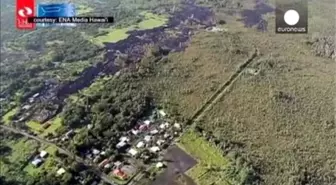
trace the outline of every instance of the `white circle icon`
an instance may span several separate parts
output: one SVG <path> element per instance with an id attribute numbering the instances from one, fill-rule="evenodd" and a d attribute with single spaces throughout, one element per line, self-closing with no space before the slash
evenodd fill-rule
<path id="1" fill-rule="evenodd" d="M 291 26 L 293 26 L 297 24 L 300 18 L 299 13 L 297 11 L 293 10 L 289 10 L 285 12 L 284 16 L 284 20 L 286 23 L 287 24 Z"/>
<path id="2" fill-rule="evenodd" d="M 18 14 L 22 17 L 26 17 L 30 15 L 32 15 L 33 11 L 32 9 L 28 7 L 24 7 L 23 9 L 18 10 Z"/>

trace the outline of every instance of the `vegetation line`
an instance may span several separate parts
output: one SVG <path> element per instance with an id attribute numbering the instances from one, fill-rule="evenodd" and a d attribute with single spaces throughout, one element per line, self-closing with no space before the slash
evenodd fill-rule
<path id="1" fill-rule="evenodd" d="M 67 155 L 71 158 L 74 158 L 76 162 L 81 163 L 90 168 L 93 173 L 94 173 L 104 181 L 112 185 L 114 185 L 114 182 L 108 178 L 106 174 L 103 173 L 99 170 L 93 166 L 86 163 L 81 157 L 77 156 L 69 151 L 60 147 L 53 143 L 39 137 L 35 136 L 32 135 L 24 131 L 11 127 L 3 125 L 0 125 L 0 128 L 16 133 L 23 135 L 27 137 L 35 140 L 42 143 L 56 147 L 59 151 Z"/>
<path id="2" fill-rule="evenodd" d="M 259 52 L 259 51 L 256 47 L 255 50 L 253 54 L 242 64 L 240 65 L 238 69 L 229 79 L 229 80 L 222 84 L 219 89 L 217 89 L 215 93 L 198 109 L 189 121 L 191 124 L 196 121 L 198 121 L 203 117 L 205 112 L 211 108 L 224 94 L 226 91 L 235 81 L 241 74 L 246 67 L 258 56 Z"/>

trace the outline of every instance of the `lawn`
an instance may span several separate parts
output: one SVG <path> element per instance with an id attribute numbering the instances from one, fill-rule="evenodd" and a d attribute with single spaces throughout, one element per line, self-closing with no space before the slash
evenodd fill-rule
<path id="1" fill-rule="evenodd" d="M 44 133 L 43 132 L 43 128 L 41 124 L 39 122 L 31 120 L 32 121 L 27 122 L 27 126 L 31 129 L 30 130 L 38 134 Z"/>
<path id="2" fill-rule="evenodd" d="M 38 142 L 34 140 L 30 140 L 23 138 L 22 139 L 8 143 L 8 147 L 9 145 L 12 149 L 12 153 L 9 157 L 10 162 L 13 163 L 22 164 L 20 163 L 25 163 L 34 151 L 39 147 L 39 143 Z"/>
<path id="3" fill-rule="evenodd" d="M 62 126 L 63 118 L 59 116 L 57 116 L 57 117 L 53 119 L 51 125 L 46 129 L 43 128 L 43 125 L 36 121 L 30 120 L 32 121 L 27 122 L 27 126 L 34 132 L 38 134 L 42 137 L 46 137 L 45 136 L 50 133 L 52 134 L 55 134 L 55 131 Z"/>
<path id="4" fill-rule="evenodd" d="M 193 157 L 198 160 L 198 164 L 194 167 L 190 169 L 187 173 L 198 185 L 207 185 L 212 183 L 216 181 L 220 184 L 224 185 L 227 183 L 225 179 L 215 178 L 219 175 L 214 172 L 208 170 L 211 168 L 224 168 L 229 165 L 229 161 L 223 156 L 222 151 L 212 144 L 207 141 L 202 137 L 198 136 L 197 134 L 192 131 L 188 131 L 182 135 L 178 144 L 179 148 L 180 147 Z M 217 181 L 221 179 L 221 184 Z"/>
<path id="5" fill-rule="evenodd" d="M 104 32 L 109 32 L 105 34 L 95 37 L 87 35 L 84 32 L 83 35 L 84 37 L 90 40 L 97 45 L 101 46 L 105 43 L 115 43 L 122 40 L 123 40 L 129 37 L 128 31 L 137 30 L 142 30 L 151 29 L 164 25 L 168 20 L 167 16 L 162 15 L 158 15 L 148 12 L 144 11 L 139 14 L 143 17 L 143 20 L 137 24 L 136 25 L 132 25 L 124 28 L 100 28 L 99 31 Z"/>
<path id="6" fill-rule="evenodd" d="M 144 20 L 143 20 L 139 23 L 138 24 L 138 28 L 141 29 L 152 29 L 156 27 L 159 27 L 165 24 L 168 20 L 167 16 L 162 15 L 158 15 L 148 12 L 143 12 L 139 14 L 143 16 L 144 16 Z"/>
<path id="7" fill-rule="evenodd" d="M 58 163 L 55 159 L 55 153 L 57 150 L 55 147 L 51 146 L 40 147 L 40 151 L 44 150 L 45 151 L 49 154 L 45 161 L 41 166 L 37 168 L 35 167 L 30 163 L 24 168 L 24 171 L 28 173 L 30 175 L 34 177 L 34 176 L 38 176 L 40 174 L 44 171 L 46 171 L 56 173 L 57 169 Z"/>
<path id="8" fill-rule="evenodd" d="M 53 134 L 57 133 L 55 131 L 62 126 L 63 118 L 59 116 L 56 117 L 56 119 L 55 117 L 53 121 L 52 119 L 52 124 L 46 129 L 45 129 L 41 135 L 43 137 L 50 133 Z"/>
<path id="9" fill-rule="evenodd" d="M 6 124 L 8 124 L 12 121 L 11 120 L 10 118 L 16 114 L 19 108 L 18 107 L 11 110 L 2 117 L 2 121 Z"/>
<path id="10" fill-rule="evenodd" d="M 82 5 L 77 5 L 76 10 L 77 8 L 76 12 L 77 10 L 77 15 L 79 15 L 89 13 L 93 11 L 94 9 L 93 8 L 86 5 L 80 4 Z"/>
<path id="11" fill-rule="evenodd" d="M 128 38 L 129 34 L 127 32 L 133 29 L 129 28 L 124 28 L 118 29 L 108 28 L 106 29 L 99 29 L 102 31 L 108 31 L 108 33 L 107 34 L 96 37 L 93 38 L 93 42 L 98 45 L 101 45 L 105 43 L 114 43 L 125 39 Z"/>

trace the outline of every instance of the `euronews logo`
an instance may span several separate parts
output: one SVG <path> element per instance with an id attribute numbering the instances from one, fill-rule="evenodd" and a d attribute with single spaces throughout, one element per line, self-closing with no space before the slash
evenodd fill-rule
<path id="1" fill-rule="evenodd" d="M 307 2 L 302 0 L 300 2 L 296 2 L 286 3 L 280 0 L 277 0 L 276 15 L 276 33 L 307 33 L 308 31 Z"/>

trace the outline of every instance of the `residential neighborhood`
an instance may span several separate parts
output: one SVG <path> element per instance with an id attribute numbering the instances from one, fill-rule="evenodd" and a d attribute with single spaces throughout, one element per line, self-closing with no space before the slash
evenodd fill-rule
<path id="1" fill-rule="evenodd" d="M 165 166 L 165 161 L 162 160 L 165 149 L 167 149 L 174 139 L 179 136 L 182 130 L 181 124 L 174 122 L 168 118 L 167 114 L 162 110 L 152 112 L 158 116 L 150 116 L 138 121 L 138 123 L 124 135 L 120 137 L 117 143 L 113 148 L 118 151 L 120 155 L 114 156 L 116 155 L 108 156 L 106 151 L 109 149 L 109 146 L 105 146 L 100 149 L 96 148 L 88 149 L 85 154 L 85 160 L 99 167 L 103 171 L 116 180 L 117 183 L 121 184 L 125 183 L 144 169 L 152 167 L 156 167 L 158 171 Z M 64 140 L 70 137 L 69 134 L 73 136 L 74 132 L 70 131 L 61 139 Z"/>

